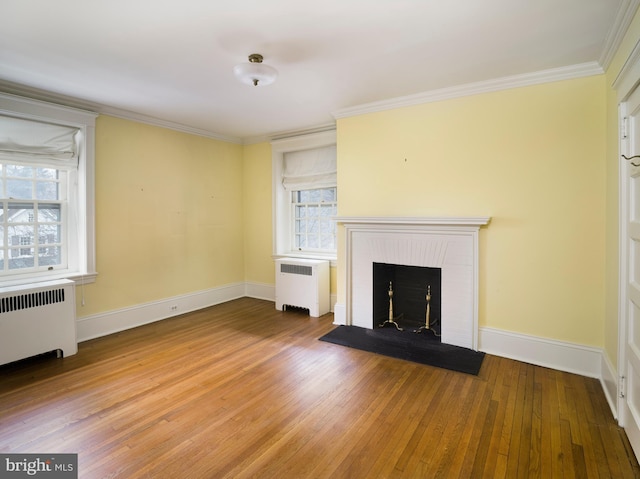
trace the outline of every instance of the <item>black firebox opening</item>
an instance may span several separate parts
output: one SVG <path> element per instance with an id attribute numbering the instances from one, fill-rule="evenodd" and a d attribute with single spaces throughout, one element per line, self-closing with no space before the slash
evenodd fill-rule
<path id="1" fill-rule="evenodd" d="M 430 327 L 439 337 L 441 329 L 441 268 L 437 268 L 401 265 L 381 263 L 373 263 L 373 327 L 377 328 L 389 318 L 389 285 L 391 284 L 393 291 L 393 314 L 395 321 L 406 331 L 411 332 L 426 324 L 426 310 L 428 289 L 430 285 Z"/>

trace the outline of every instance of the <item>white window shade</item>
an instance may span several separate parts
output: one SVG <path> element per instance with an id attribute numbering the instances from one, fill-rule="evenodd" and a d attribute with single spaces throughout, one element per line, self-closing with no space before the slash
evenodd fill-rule
<path id="1" fill-rule="evenodd" d="M 284 153 L 284 163 L 282 183 L 287 191 L 322 188 L 336 186 L 337 178 L 336 146 L 332 145 L 324 147 L 306 150 L 288 152 Z"/>
<path id="2" fill-rule="evenodd" d="M 41 164 L 45 161 L 56 167 L 67 166 L 77 166 L 78 156 L 78 141 L 79 129 L 72 127 L 0 115 L 0 155 L 5 156 L 9 155 L 12 159 L 26 163 L 37 162 Z"/>

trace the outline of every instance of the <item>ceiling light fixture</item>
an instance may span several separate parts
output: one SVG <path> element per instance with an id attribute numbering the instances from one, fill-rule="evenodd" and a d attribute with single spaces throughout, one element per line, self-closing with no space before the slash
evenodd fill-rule
<path id="1" fill-rule="evenodd" d="M 248 58 L 249 62 L 236 65 L 233 70 L 235 75 L 238 80 L 245 84 L 256 86 L 264 86 L 273 83 L 277 77 L 278 73 L 276 69 L 262 63 L 263 60 L 263 56 L 259 54 L 251 54 Z"/>

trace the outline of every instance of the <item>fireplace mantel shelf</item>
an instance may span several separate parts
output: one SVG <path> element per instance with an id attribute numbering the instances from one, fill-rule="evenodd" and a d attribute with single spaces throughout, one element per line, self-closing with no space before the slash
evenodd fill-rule
<path id="1" fill-rule="evenodd" d="M 339 217 L 334 218 L 338 224 L 353 225 L 410 225 L 433 226 L 474 226 L 478 227 L 486 225 L 490 222 L 491 217 L 359 217 Z"/>

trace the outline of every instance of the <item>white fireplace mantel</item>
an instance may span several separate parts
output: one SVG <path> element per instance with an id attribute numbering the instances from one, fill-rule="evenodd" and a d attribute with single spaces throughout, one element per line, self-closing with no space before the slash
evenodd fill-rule
<path id="1" fill-rule="evenodd" d="M 478 230 L 490 222 L 490 217 L 337 217 L 336 222 L 345 228 L 345 265 L 343 273 L 346 290 L 344 310 L 336 304 L 336 323 L 372 329 L 373 325 L 373 262 L 440 268 L 442 272 L 441 319 L 441 335 L 442 342 L 477 350 L 478 312 Z"/>
<path id="2" fill-rule="evenodd" d="M 490 222 L 491 217 L 335 217 L 336 222 L 345 226 L 350 225 L 397 225 L 438 226 L 472 227 L 475 228 L 486 225 Z"/>

